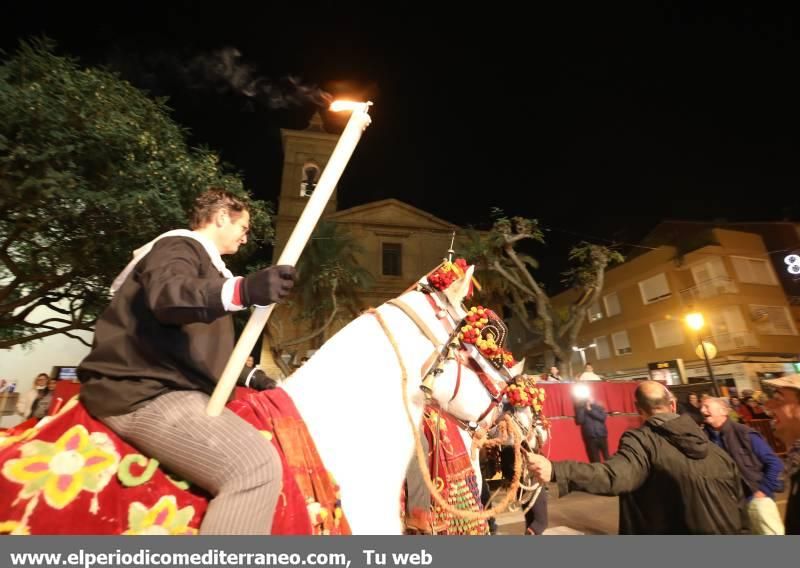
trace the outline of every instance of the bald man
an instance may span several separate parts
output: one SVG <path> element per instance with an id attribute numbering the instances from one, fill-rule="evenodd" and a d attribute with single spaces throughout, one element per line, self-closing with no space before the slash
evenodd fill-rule
<path id="1" fill-rule="evenodd" d="M 606 462 L 589 464 L 571 461 L 551 462 L 542 456 L 529 454 L 529 468 L 541 481 L 557 481 L 560 496 L 578 490 L 600 495 L 620 495 L 619 534 L 739 534 L 742 530 L 742 516 L 740 508 L 743 502 L 742 483 L 736 464 L 722 449 L 711 443 L 698 425 L 689 416 L 677 414 L 675 398 L 663 384 L 645 380 L 636 390 L 636 408 L 644 421 L 643 426 L 623 433 L 617 453 Z"/>

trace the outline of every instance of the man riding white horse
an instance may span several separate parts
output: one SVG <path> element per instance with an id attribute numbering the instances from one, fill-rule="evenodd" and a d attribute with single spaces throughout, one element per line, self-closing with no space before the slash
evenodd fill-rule
<path id="1" fill-rule="evenodd" d="M 233 347 L 233 324 L 229 313 L 254 305 L 267 304 L 285 299 L 295 279 L 294 267 L 274 266 L 237 279 L 227 269 L 220 255 L 233 254 L 247 241 L 249 215 L 247 202 L 223 189 L 211 189 L 197 197 L 192 214 L 192 231 L 174 231 L 163 235 L 142 249 L 115 282 L 116 294 L 97 322 L 93 349 L 80 365 L 81 401 L 90 413 L 128 442 L 213 496 L 200 531 L 206 534 L 269 534 L 275 507 L 281 491 L 280 461 L 273 447 L 256 430 L 229 410 L 219 417 L 206 416 L 205 407 Z"/>
<path id="2" fill-rule="evenodd" d="M 256 428 L 247 425 L 261 444 L 278 433 L 274 422 L 263 420 L 259 410 L 277 396 L 295 410 L 292 424 L 304 424 L 308 434 L 295 438 L 314 442 L 307 452 L 319 454 L 320 473 L 335 480 L 340 492 L 329 492 L 335 503 L 306 493 L 301 497 L 324 504 L 326 511 L 308 511 L 339 518 L 339 501 L 353 534 L 402 534 L 399 496 L 427 400 L 419 385 L 434 372 L 426 382 L 432 401 L 463 424 L 483 421 L 486 427 L 500 415 L 497 409 L 509 380 L 516 372 L 505 365 L 511 360 L 482 341 L 477 345 L 454 337 L 453 333 L 470 311 L 462 305 L 471 285 L 471 268 L 448 277 L 450 285 L 438 290 L 426 278 L 400 297 L 356 318 L 322 346 L 312 358 L 277 389 L 251 394 L 230 404 Z M 181 535 L 200 526 L 206 510 L 199 495 L 177 488 L 167 480 L 156 463 L 132 450 L 73 402 L 47 424 L 0 442 L 0 517 L 15 524 L 15 531 L 50 534 L 66 533 L 133 534 L 154 530 Z M 45 483 L 51 479 L 66 480 L 62 465 L 77 451 L 84 452 L 86 463 L 70 477 L 76 483 L 60 491 L 60 485 Z M 135 479 L 146 463 L 157 489 L 149 490 Z M 142 510 L 155 512 L 145 518 L 154 523 L 181 521 L 173 526 L 141 526 Z M 294 534 L 317 528 L 277 524 Z M 306 470 L 293 463 L 283 479 Z M 196 450 L 198 460 L 208 451 L 207 444 Z M 142 463 L 132 475 L 131 463 Z M 250 500 L 245 510 L 255 509 Z M 204 415 L 202 407 L 195 414 Z"/>

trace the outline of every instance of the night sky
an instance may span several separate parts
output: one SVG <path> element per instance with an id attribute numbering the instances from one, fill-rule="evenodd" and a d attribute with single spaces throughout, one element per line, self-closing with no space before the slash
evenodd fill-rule
<path id="1" fill-rule="evenodd" d="M 279 128 L 304 128 L 314 108 L 310 103 L 278 110 L 255 98 L 186 79 L 186 67 L 227 48 L 236 48 L 253 75 L 279 84 L 289 75 L 337 94 L 354 93 L 374 100 L 373 125 L 368 129 L 339 185 L 340 208 L 392 196 L 457 224 L 487 227 L 490 207 L 539 219 L 548 229 L 549 248 L 535 248 L 547 282 L 556 283 L 569 245 L 577 241 L 636 243 L 662 218 L 735 221 L 799 219 L 797 165 L 800 43 L 793 38 L 794 16 L 728 8 L 716 12 L 694 3 L 612 11 L 549 13 L 489 12 L 488 7 L 438 16 L 410 5 L 386 5 L 391 13 L 360 17 L 310 6 L 304 12 L 284 13 L 268 7 L 228 2 L 201 9 L 188 2 L 105 4 L 100 12 L 70 4 L 32 4 L 4 15 L 0 28 L 0 48 L 13 51 L 19 39 L 44 34 L 57 41 L 61 52 L 77 56 L 85 63 L 110 65 L 137 86 L 170 98 L 176 120 L 191 130 L 191 143 L 208 145 L 243 174 L 248 186 L 258 197 L 274 200 L 279 190 L 281 157 Z"/>

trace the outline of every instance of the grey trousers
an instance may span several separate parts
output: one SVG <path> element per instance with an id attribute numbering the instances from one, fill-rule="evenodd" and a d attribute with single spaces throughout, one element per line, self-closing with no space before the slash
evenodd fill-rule
<path id="1" fill-rule="evenodd" d="M 282 488 L 281 461 L 275 448 L 253 427 L 227 408 L 219 417 L 207 417 L 205 409 L 209 398 L 206 394 L 195 391 L 176 391 L 156 398 L 145 406 L 125 415 L 101 418 L 103 422 L 123 439 L 148 456 L 156 459 L 169 471 L 207 491 L 213 496 L 200 528 L 200 534 L 270 535 L 274 511 Z"/>

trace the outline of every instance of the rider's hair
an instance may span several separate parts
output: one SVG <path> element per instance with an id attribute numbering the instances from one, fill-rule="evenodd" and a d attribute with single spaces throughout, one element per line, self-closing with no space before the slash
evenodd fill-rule
<path id="1" fill-rule="evenodd" d="M 206 225 L 211 222 L 218 211 L 223 210 L 227 210 L 235 219 L 244 211 L 250 209 L 247 201 L 222 188 L 216 187 L 211 187 L 196 198 L 190 217 L 190 225 L 191 229 L 197 229 Z"/>

